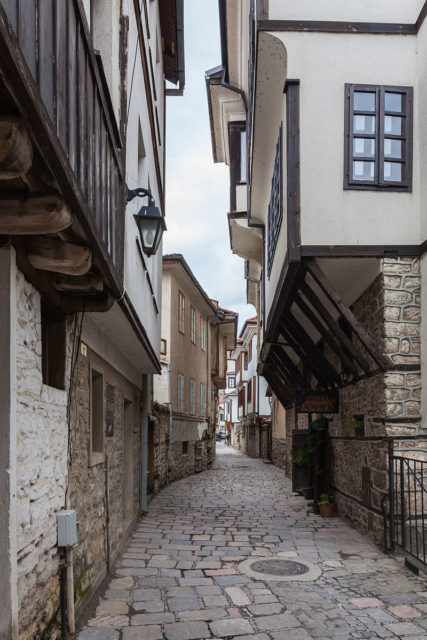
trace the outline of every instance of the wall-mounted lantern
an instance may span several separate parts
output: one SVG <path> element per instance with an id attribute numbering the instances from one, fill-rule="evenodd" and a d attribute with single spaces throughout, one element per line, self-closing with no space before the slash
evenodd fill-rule
<path id="1" fill-rule="evenodd" d="M 163 233 L 166 229 L 166 225 L 165 220 L 156 206 L 154 199 L 150 190 L 143 188 L 138 188 L 133 190 L 127 189 L 126 201 L 129 202 L 135 197 L 143 197 L 147 196 L 149 200 L 148 206 L 142 206 L 138 212 L 134 217 L 138 228 L 142 250 L 146 255 L 151 256 L 155 254 L 160 244 Z"/>

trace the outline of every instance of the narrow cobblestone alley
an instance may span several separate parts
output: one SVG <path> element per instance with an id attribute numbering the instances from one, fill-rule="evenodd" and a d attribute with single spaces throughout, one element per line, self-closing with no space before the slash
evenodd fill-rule
<path id="1" fill-rule="evenodd" d="M 425 580 L 415 577 L 398 562 L 385 556 L 367 539 L 336 517 L 329 519 L 307 513 L 305 499 L 292 496 L 290 483 L 281 469 L 247 457 L 222 444 L 217 447 L 217 458 L 213 469 L 174 483 L 154 498 L 145 517 L 141 519 L 127 546 L 93 618 L 78 635 L 78 640 L 181 640 L 234 637 L 267 640 L 322 638 L 345 640 L 352 638 L 404 638 L 408 640 L 427 639 L 427 585 Z M 286 559 L 314 565 L 308 572 L 294 579 L 259 577 L 248 566 L 248 558 L 263 560 L 273 556 L 282 561 Z"/>

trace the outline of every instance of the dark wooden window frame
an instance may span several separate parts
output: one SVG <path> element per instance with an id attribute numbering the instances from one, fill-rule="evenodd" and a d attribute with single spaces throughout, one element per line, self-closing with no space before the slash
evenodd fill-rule
<path id="1" fill-rule="evenodd" d="M 41 308 L 42 357 L 42 375 L 43 383 L 49 386 L 59 389 L 64 390 L 65 386 L 66 348 L 66 329 L 65 316 L 62 311 L 52 308 L 42 299 Z"/>
<path id="2" fill-rule="evenodd" d="M 271 193 L 268 211 L 268 234 L 267 257 L 267 272 L 269 278 L 270 276 L 274 260 L 275 252 L 283 218 L 283 140 L 282 123 L 279 129 L 273 173 L 271 185 Z"/>
<path id="3" fill-rule="evenodd" d="M 344 190 L 362 190 L 385 191 L 412 192 L 413 154 L 413 88 L 405 86 L 371 85 L 345 84 L 345 131 Z M 351 177 L 353 159 L 362 161 L 368 158 L 353 156 L 353 137 L 374 139 L 376 145 L 374 158 L 375 170 L 374 181 L 355 180 Z M 384 158 L 384 138 L 401 140 L 403 149 L 401 162 L 404 179 L 400 182 L 385 181 L 383 174 L 384 161 L 399 162 L 398 159 Z M 353 133 L 353 115 L 376 115 L 375 135 Z M 363 112 L 354 110 L 354 92 L 376 93 L 376 107 L 375 112 Z M 384 133 L 384 115 L 395 115 L 403 118 L 404 125 L 401 137 Z M 402 113 L 385 111 L 385 92 L 402 94 L 404 105 Z"/>
<path id="4" fill-rule="evenodd" d="M 241 181 L 241 133 L 246 131 L 246 123 L 243 121 L 233 121 L 229 123 L 228 128 L 230 159 L 230 211 L 236 211 L 237 203 L 237 194 L 236 192 L 237 186 L 245 185 L 247 180 Z"/>

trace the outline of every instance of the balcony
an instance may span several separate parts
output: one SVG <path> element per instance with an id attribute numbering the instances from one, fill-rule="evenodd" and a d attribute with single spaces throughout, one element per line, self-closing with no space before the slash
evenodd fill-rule
<path id="1" fill-rule="evenodd" d="M 69 225 L 57 240 L 60 251 L 65 243 L 91 251 L 86 266 L 75 272 L 57 269 L 66 282 L 66 293 L 72 295 L 82 288 L 82 283 L 70 284 L 70 277 L 91 275 L 89 291 L 98 295 L 104 288 L 116 295 L 121 293 L 123 273 L 124 213 L 124 178 L 122 140 L 124 129 L 117 126 L 101 63 L 93 50 L 85 14 L 80 0 L 57 0 L 31 1 L 3 0 L 0 4 L 0 53 L 2 61 L 1 117 L 19 117 L 28 128 L 28 135 L 33 147 L 33 161 L 31 167 L 14 178 L 0 181 L 0 191 L 32 198 L 33 192 L 54 194 L 62 199 L 72 215 Z M 35 229 L 27 234 L 49 235 L 49 229 Z M 14 227 L 0 232 L 15 237 Z M 38 279 L 30 268 L 30 279 Z M 97 282 L 96 291 L 92 291 L 93 281 Z M 17 242 L 17 254 L 21 253 Z"/>

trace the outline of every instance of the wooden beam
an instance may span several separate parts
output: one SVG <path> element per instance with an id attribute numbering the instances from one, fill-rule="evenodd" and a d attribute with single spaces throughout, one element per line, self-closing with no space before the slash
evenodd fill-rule
<path id="1" fill-rule="evenodd" d="M 266 365 L 266 371 L 265 378 L 273 391 L 283 406 L 286 407 L 292 406 L 294 402 L 294 392 L 283 383 L 277 376 L 274 368 L 272 368 L 268 365 Z"/>
<path id="2" fill-rule="evenodd" d="M 267 31 L 317 33 L 363 34 L 402 35 L 416 35 L 417 29 L 416 24 L 394 23 L 360 22 L 326 21 L 290 20 L 260 20 L 257 25 L 259 31 Z"/>
<path id="3" fill-rule="evenodd" d="M 61 240 L 41 236 L 30 239 L 28 250 L 28 260 L 32 267 L 36 269 L 71 275 L 82 275 L 88 272 L 92 263 L 92 256 L 90 248 L 63 242 Z"/>
<path id="4" fill-rule="evenodd" d="M 56 195 L 42 196 L 23 196 L 19 193 L 15 194 L 10 193 L 7 198 L 3 198 L 0 192 L 0 234 L 7 235 L 39 235 L 57 233 L 72 225 L 73 219 L 71 212 L 62 199 Z"/>
<path id="5" fill-rule="evenodd" d="M 331 330 L 338 338 L 346 350 L 369 376 L 371 369 L 369 362 L 360 352 L 350 339 L 344 332 L 325 307 L 315 293 L 306 282 L 303 282 L 301 286 L 301 291 L 312 306 L 323 319 Z"/>
<path id="6" fill-rule="evenodd" d="M 294 380 L 296 385 L 304 387 L 304 377 L 292 360 L 282 347 L 275 346 L 270 355 L 270 359 L 276 362 L 279 367 L 282 366 L 285 372 L 290 378 Z"/>
<path id="7" fill-rule="evenodd" d="M 66 293 L 76 293 L 80 292 L 89 293 L 94 293 L 94 294 L 102 292 L 104 288 L 104 284 L 102 278 L 95 274 L 87 274 L 83 276 L 73 276 L 59 275 L 54 278 L 54 287 L 59 291 Z"/>
<path id="8" fill-rule="evenodd" d="M 312 259 L 304 261 L 309 272 L 324 292 L 333 303 L 337 309 L 345 318 L 349 323 L 353 331 L 378 365 L 385 371 L 389 365 L 389 362 L 379 351 L 371 338 L 367 333 L 359 321 L 348 307 L 343 302 L 337 291 L 333 287 L 316 261 Z"/>
<path id="9" fill-rule="evenodd" d="M 25 125 L 22 118 L 14 116 L 0 116 L 0 180 L 6 180 L 18 178 L 24 176 L 32 166 L 33 154 L 33 145 Z"/>
<path id="10" fill-rule="evenodd" d="M 357 367 L 346 351 L 341 347 L 340 343 L 332 334 L 331 330 L 323 324 L 312 310 L 301 298 L 298 294 L 295 297 L 294 301 L 301 311 L 320 334 L 325 341 L 341 360 L 345 368 L 349 370 L 353 375 L 354 377 L 358 377 L 359 373 Z"/>
<path id="11" fill-rule="evenodd" d="M 301 259 L 301 225 L 300 221 L 301 205 L 300 182 L 300 84 L 298 80 L 293 81 L 288 81 L 286 92 L 286 136 L 287 170 L 287 248 L 288 258 L 290 262 L 299 262 Z"/>
<path id="12" fill-rule="evenodd" d="M 286 325 L 301 346 L 308 357 L 308 366 L 313 369 L 316 367 L 319 372 L 323 372 L 325 378 L 329 379 L 329 384 L 332 386 L 340 383 L 340 375 L 329 361 L 323 354 L 318 346 L 293 315 L 289 313 L 286 319 Z"/>

